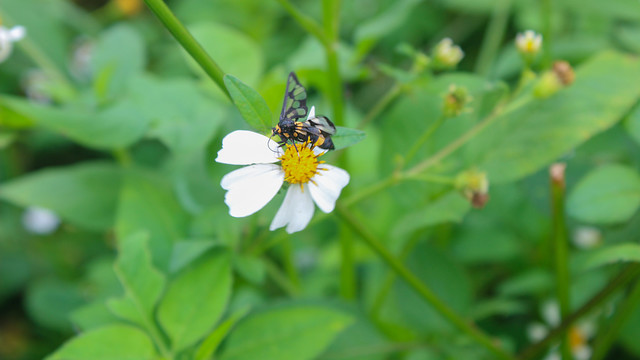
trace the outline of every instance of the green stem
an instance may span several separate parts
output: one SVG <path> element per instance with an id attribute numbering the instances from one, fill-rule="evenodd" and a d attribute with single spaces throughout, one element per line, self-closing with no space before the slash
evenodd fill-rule
<path id="1" fill-rule="evenodd" d="M 433 183 L 448 185 L 455 185 L 455 179 L 450 177 L 428 174 L 415 174 L 417 175 L 406 176 L 403 178 L 410 180 L 418 180 Z"/>
<path id="2" fill-rule="evenodd" d="M 552 221 L 552 241 L 554 250 L 552 256 L 554 260 L 556 277 L 556 295 L 558 299 L 562 319 L 566 319 L 570 311 L 570 297 L 569 293 L 570 281 L 568 266 L 568 241 L 565 216 L 565 191 L 564 164 L 553 164 L 551 167 L 551 185 Z M 569 360 L 572 358 L 569 340 L 567 332 L 562 339 L 560 348 L 563 359 Z"/>
<path id="3" fill-rule="evenodd" d="M 348 300 L 354 300 L 356 297 L 356 291 L 354 247 L 353 237 L 351 236 L 350 229 L 346 228 L 342 228 L 340 239 L 341 257 L 340 282 L 340 293 L 343 299 Z"/>
<path id="4" fill-rule="evenodd" d="M 300 278 L 297 270 L 295 266 L 293 248 L 290 237 L 288 237 L 282 242 L 283 256 L 283 261 L 285 270 L 289 278 L 289 282 L 294 288 L 295 293 L 299 293 L 300 285 Z"/>
<path id="5" fill-rule="evenodd" d="M 542 64 L 543 68 L 548 68 L 551 64 L 553 57 L 551 53 L 552 40 L 552 25 L 551 20 L 553 15 L 552 12 L 553 12 L 551 0 L 541 0 L 541 7 L 543 27 L 542 31 L 543 39 L 542 45 L 543 49 Z"/>
<path id="6" fill-rule="evenodd" d="M 481 331 L 471 323 L 456 313 L 414 274 L 397 258 L 387 250 L 377 238 L 370 232 L 369 228 L 363 224 L 348 210 L 343 205 L 339 204 L 336 208 L 337 213 L 343 221 L 353 229 L 365 242 L 368 246 L 382 258 L 393 271 L 405 281 L 440 314 L 456 327 L 485 348 L 499 359 L 514 359 L 506 352 L 497 346 L 492 339 Z"/>
<path id="7" fill-rule="evenodd" d="M 496 56 L 504 36 L 509 17 L 511 4 L 511 0 L 503 0 L 496 5 L 484 38 L 476 66 L 476 72 L 484 76 L 487 76 Z"/>
<path id="8" fill-rule="evenodd" d="M 609 284 L 599 292 L 580 308 L 565 318 L 557 328 L 551 330 L 543 340 L 524 349 L 517 358 L 523 360 L 533 359 L 543 352 L 554 342 L 560 337 L 566 333 L 571 325 L 580 318 L 602 304 L 606 300 L 618 290 L 629 282 L 636 279 L 640 274 L 640 264 L 635 263 L 627 265 L 621 273 L 608 283 Z"/>
<path id="9" fill-rule="evenodd" d="M 399 182 L 401 178 L 397 176 L 392 176 L 388 178 L 374 184 L 354 194 L 342 201 L 343 206 L 349 207 L 369 197 L 374 194 L 379 192 Z"/>
<path id="10" fill-rule="evenodd" d="M 266 271 L 269 276 L 273 282 L 283 290 L 287 295 L 291 297 L 295 297 L 299 295 L 298 289 L 292 284 L 290 280 L 274 263 L 263 258 L 264 260 Z"/>
<path id="11" fill-rule="evenodd" d="M 112 151 L 113 156 L 121 166 L 126 167 L 130 167 L 133 163 L 133 161 L 131 155 L 127 149 L 125 148 L 120 148 Z"/>
<path id="12" fill-rule="evenodd" d="M 358 126 L 358 129 L 362 129 L 366 127 L 373 119 L 377 118 L 383 110 L 387 108 L 387 106 L 401 94 L 402 90 L 402 83 L 396 82 L 382 98 L 378 101 L 375 104 L 362 120 Z"/>
<path id="13" fill-rule="evenodd" d="M 636 284 L 628 296 L 620 306 L 613 317 L 605 326 L 600 329 L 599 334 L 595 341 L 593 353 L 591 360 L 600 360 L 604 359 L 608 351 L 620 332 L 623 326 L 631 316 L 632 312 L 640 306 L 640 281 L 636 281 Z"/>
<path id="14" fill-rule="evenodd" d="M 447 116 L 441 115 L 440 118 L 430 125 L 421 136 L 414 144 L 408 152 L 405 158 L 405 162 L 408 163 L 411 161 L 418 151 L 427 141 L 440 127 L 447 120 Z"/>
<path id="15" fill-rule="evenodd" d="M 323 17 L 325 38 L 328 39 L 324 45 L 326 54 L 330 98 L 333 108 L 333 117 L 335 125 L 344 125 L 344 109 L 342 83 L 339 69 L 338 52 L 339 41 L 338 37 L 339 31 L 339 20 L 340 0 L 323 0 Z"/>
<path id="16" fill-rule="evenodd" d="M 151 10 L 171 33 L 174 37 L 202 68 L 226 95 L 230 100 L 230 96 L 223 80 L 225 74 L 221 69 L 206 52 L 202 47 L 186 28 L 176 17 L 162 0 L 144 0 L 147 5 Z"/>
<path id="17" fill-rule="evenodd" d="M 328 44 L 328 41 L 320 26 L 311 18 L 301 12 L 287 0 L 277 0 L 281 5 L 294 19 L 305 30 L 320 41 L 324 45 Z"/>

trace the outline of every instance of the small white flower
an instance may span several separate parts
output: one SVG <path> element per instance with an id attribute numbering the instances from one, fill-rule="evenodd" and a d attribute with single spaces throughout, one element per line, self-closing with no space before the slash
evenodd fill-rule
<path id="1" fill-rule="evenodd" d="M 0 26 L 0 63 L 4 61 L 8 58 L 12 51 L 13 47 L 13 43 L 22 39 L 26 34 L 26 29 L 22 26 L 16 26 L 9 29 L 3 26 Z"/>
<path id="2" fill-rule="evenodd" d="M 515 41 L 518 51 L 524 55 L 532 56 L 538 53 L 540 49 L 542 42 L 542 35 L 537 33 L 532 30 L 528 30 L 523 33 L 518 33 Z"/>
<path id="3" fill-rule="evenodd" d="M 38 207 L 28 207 L 23 214 L 22 219 L 23 225 L 28 232 L 40 235 L 45 235 L 53 233 L 58 227 L 60 223 L 59 217 L 53 212 L 47 209 Z"/>
<path id="4" fill-rule="evenodd" d="M 461 48 L 453 43 L 452 39 L 448 38 L 444 38 L 435 46 L 433 55 L 434 57 L 434 66 L 441 68 L 454 68 L 461 60 L 464 56 L 464 53 Z"/>
<path id="5" fill-rule="evenodd" d="M 576 229 L 573 234 L 572 242 L 577 248 L 582 249 L 591 249 L 597 246 L 601 243 L 602 239 L 602 234 L 600 230 L 596 228 L 587 226 L 581 226 Z"/>
<path id="6" fill-rule="evenodd" d="M 286 232 L 291 233 L 303 230 L 309 224 L 314 212 L 314 202 L 325 213 L 331 212 L 341 191 L 348 183 L 350 178 L 347 172 L 318 160 L 326 151 L 308 144 L 287 145 L 284 149 L 280 147 L 274 151 L 269 146 L 270 139 L 264 135 L 248 131 L 238 130 L 229 134 L 223 139 L 222 148 L 218 153 L 216 162 L 235 165 L 249 165 L 233 171 L 223 177 L 221 181 L 222 188 L 226 190 L 225 202 L 229 207 L 229 214 L 234 217 L 243 217 L 251 215 L 265 206 L 277 193 L 285 181 L 290 184 L 283 202 L 271 224 L 270 231 L 286 226 Z M 315 111 L 312 106 L 308 118 L 315 117 Z"/>

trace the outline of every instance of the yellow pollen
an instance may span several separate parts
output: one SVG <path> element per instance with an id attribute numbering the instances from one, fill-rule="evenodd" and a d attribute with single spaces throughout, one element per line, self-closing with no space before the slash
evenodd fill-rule
<path id="1" fill-rule="evenodd" d="M 301 184 L 309 182 L 313 176 L 318 173 L 318 165 L 324 163 L 324 161 L 318 161 L 319 155 L 314 154 L 313 147 L 309 147 L 309 142 L 308 141 L 301 144 L 291 145 L 286 145 L 286 149 L 284 153 L 280 158 L 282 167 L 285 173 L 285 180 L 291 184 Z"/>
<path id="2" fill-rule="evenodd" d="M 573 351 L 574 350 L 586 344 L 586 339 L 585 337 L 578 328 L 574 327 L 572 327 L 569 332 L 569 339 L 570 347 Z"/>

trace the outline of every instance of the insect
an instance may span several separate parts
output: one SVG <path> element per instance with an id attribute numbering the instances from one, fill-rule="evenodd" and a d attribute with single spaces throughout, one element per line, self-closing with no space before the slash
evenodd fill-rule
<path id="1" fill-rule="evenodd" d="M 333 123 L 325 116 L 315 116 L 307 120 L 301 121 L 297 119 L 305 119 L 308 115 L 308 108 L 306 104 L 307 95 L 306 90 L 299 82 L 293 71 L 289 75 L 281 112 L 278 124 L 272 128 L 272 136 L 277 134 L 280 138 L 279 145 L 284 146 L 289 140 L 295 145 L 295 141 L 302 142 L 309 141 L 316 146 L 323 149 L 331 150 L 335 149 L 331 136 L 336 133 L 336 129 Z"/>

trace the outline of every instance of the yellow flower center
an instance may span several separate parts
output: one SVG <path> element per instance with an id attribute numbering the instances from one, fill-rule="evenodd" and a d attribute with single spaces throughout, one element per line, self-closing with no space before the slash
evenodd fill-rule
<path id="1" fill-rule="evenodd" d="M 586 338 L 582 332 L 577 328 L 576 327 L 572 327 L 569 332 L 569 340 L 570 348 L 574 351 L 580 347 L 585 345 L 586 343 Z"/>
<path id="2" fill-rule="evenodd" d="M 324 161 L 318 161 L 319 155 L 314 154 L 313 147 L 309 147 L 309 142 L 304 142 L 303 144 L 287 145 L 284 154 L 279 158 L 281 161 L 281 165 L 285 173 L 285 180 L 291 184 L 301 184 L 309 182 L 313 176 L 318 173 L 318 165 L 324 163 Z"/>

